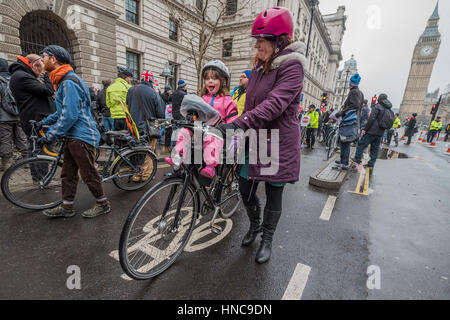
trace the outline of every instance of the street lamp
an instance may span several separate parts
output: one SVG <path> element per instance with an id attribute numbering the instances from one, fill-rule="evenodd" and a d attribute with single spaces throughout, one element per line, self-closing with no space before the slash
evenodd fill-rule
<path id="1" fill-rule="evenodd" d="M 167 85 L 167 80 L 168 78 L 172 78 L 173 77 L 172 74 L 169 63 L 170 62 L 166 62 L 164 69 L 161 75 L 161 76 L 165 78 L 165 88 Z"/>
<path id="2" fill-rule="evenodd" d="M 342 98 L 341 105 L 344 103 L 345 93 L 346 95 L 346 90 L 348 86 L 347 82 L 348 80 L 348 76 L 350 72 L 350 69 L 347 69 L 346 72 L 346 79 L 344 85 L 344 90 Z"/>
<path id="3" fill-rule="evenodd" d="M 310 4 L 312 7 L 311 18 L 309 32 L 307 46 L 306 53 L 306 57 L 308 57 L 309 50 L 309 46 L 310 42 L 312 29 L 314 16 L 316 7 L 319 3 L 319 1 L 317 0 L 309 0 Z"/>

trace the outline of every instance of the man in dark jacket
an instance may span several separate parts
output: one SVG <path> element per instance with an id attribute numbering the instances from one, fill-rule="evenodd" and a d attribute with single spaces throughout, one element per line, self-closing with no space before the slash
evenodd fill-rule
<path id="1" fill-rule="evenodd" d="M 178 83 L 178 87 L 177 91 L 174 92 L 172 96 L 172 110 L 173 118 L 176 120 L 183 120 L 183 116 L 181 114 L 180 110 L 182 101 L 183 101 L 185 95 L 187 95 L 187 85 L 185 81 L 183 80 L 179 80 Z"/>
<path id="2" fill-rule="evenodd" d="M 408 140 L 405 144 L 404 142 L 405 145 L 410 145 L 412 138 L 413 137 L 415 133 L 415 129 L 417 120 L 416 121 L 417 113 L 414 113 L 411 118 L 408 122 L 406 126 L 407 127 L 405 133 L 405 134 L 408 138 Z"/>
<path id="3" fill-rule="evenodd" d="M 351 160 L 357 164 L 361 164 L 362 155 L 364 150 L 370 145 L 370 160 L 365 167 L 373 169 L 374 166 L 377 159 L 383 135 L 386 129 L 380 127 L 379 123 L 385 111 L 392 109 L 392 105 L 388 98 L 386 94 L 381 94 L 378 99 L 378 103 L 376 105 L 373 109 L 371 114 L 368 120 L 361 133 L 362 137 L 359 142 L 356 151 L 355 158 Z"/>
<path id="4" fill-rule="evenodd" d="M 364 100 L 363 103 L 361 113 L 361 118 L 360 125 L 361 131 L 363 127 L 364 127 L 368 120 L 370 112 L 370 109 L 367 104 L 368 102 L 368 100 Z"/>
<path id="5" fill-rule="evenodd" d="M 173 91 L 171 86 L 169 85 L 167 85 L 164 90 L 164 93 L 161 94 L 161 97 L 166 105 L 171 104 L 172 102 L 172 97 Z"/>
<path id="6" fill-rule="evenodd" d="M 130 114 L 135 122 L 138 129 L 141 134 L 147 134 L 147 119 L 165 119 L 165 106 L 164 102 L 158 93 L 153 88 L 153 79 L 145 75 L 148 74 L 144 71 L 142 75 L 141 83 L 137 86 L 131 88 L 128 92 L 126 102 L 129 107 Z"/>
<path id="7" fill-rule="evenodd" d="M 140 134 L 149 134 L 147 124 L 147 120 L 152 119 L 165 119 L 165 105 L 159 93 L 156 92 L 153 88 L 153 79 L 150 75 L 151 73 L 145 70 L 141 76 L 141 83 L 138 85 L 131 88 L 128 92 L 126 102 L 129 107 L 131 117 L 132 117 L 135 122 Z M 142 168 L 142 173 L 132 177 L 134 182 L 146 181 L 150 176 L 153 171 L 153 164 L 152 159 L 146 158 Z M 154 152 L 156 148 L 156 137 L 149 137 L 149 142 Z"/>
<path id="8" fill-rule="evenodd" d="M 29 140 L 28 147 L 28 157 L 33 156 L 33 147 L 35 147 L 35 154 L 40 153 L 42 149 L 37 144 L 33 145 L 32 140 L 30 140 L 31 130 L 30 120 L 39 121 L 56 112 L 56 106 L 53 97 L 55 93 L 54 88 L 49 78 L 49 74 L 45 73 L 43 61 L 39 55 L 31 54 L 26 57 L 19 56 L 17 62 L 8 67 L 11 74 L 10 88 L 19 109 L 19 115 L 22 127 Z M 34 181 L 38 181 L 47 171 L 47 166 L 38 164 L 30 167 L 32 177 Z"/>
<path id="9" fill-rule="evenodd" d="M 27 158 L 27 139 L 21 127 L 19 119 L 19 115 L 15 112 L 14 108 L 16 105 L 11 96 L 11 92 L 8 91 L 8 86 L 10 82 L 10 75 L 8 71 L 8 62 L 4 59 L 0 59 L 0 152 L 1 162 L 0 171 L 4 171 L 12 165 L 13 161 L 13 152 L 16 147 L 21 153 L 23 158 Z M 9 92 L 9 100 L 7 97 L 8 92 Z"/>
<path id="10" fill-rule="evenodd" d="M 361 79 L 360 74 L 355 74 L 350 80 L 350 91 L 348 96 L 345 102 L 342 110 L 336 114 L 336 118 L 344 118 L 347 113 L 351 111 L 357 111 L 358 120 L 360 121 L 360 116 L 363 100 L 364 102 L 364 97 L 363 93 L 359 90 L 359 86 Z M 341 157 L 340 161 L 336 161 L 337 165 L 332 168 L 338 170 L 347 170 L 350 168 L 349 163 L 351 142 L 345 143 L 341 142 L 340 145 Z"/>
<path id="11" fill-rule="evenodd" d="M 111 80 L 103 80 L 102 82 L 103 88 L 104 89 L 100 90 L 97 96 L 97 111 L 102 115 L 103 119 L 103 124 L 106 130 L 109 131 L 113 131 L 114 129 L 114 122 L 112 118 L 111 119 L 111 114 L 110 110 L 107 106 L 106 101 L 106 92 L 108 88 L 111 84 Z"/>
<path id="12" fill-rule="evenodd" d="M 19 115 L 25 134 L 29 137 L 31 133 L 31 129 L 30 120 L 40 121 L 56 111 L 56 107 L 53 98 L 54 93 L 54 88 L 49 78 L 48 73 L 44 73 L 44 69 L 41 58 L 37 55 L 30 55 L 26 57 L 19 57 L 16 63 L 12 64 L 9 68 L 11 75 L 10 87 L 19 109 Z"/>

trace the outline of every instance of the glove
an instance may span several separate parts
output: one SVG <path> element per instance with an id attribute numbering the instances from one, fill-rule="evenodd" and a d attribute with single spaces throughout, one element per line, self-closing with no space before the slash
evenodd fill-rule
<path id="1" fill-rule="evenodd" d="M 235 123 L 229 123 L 227 124 L 221 124 L 218 126 L 219 130 L 220 130 L 225 133 L 226 133 L 226 130 L 235 130 L 239 129 L 239 125 L 238 127 Z"/>
<path id="2" fill-rule="evenodd" d="M 42 137 L 42 138 L 37 139 L 36 144 L 41 148 L 45 145 L 51 144 L 50 143 L 50 142 L 46 137 Z"/>

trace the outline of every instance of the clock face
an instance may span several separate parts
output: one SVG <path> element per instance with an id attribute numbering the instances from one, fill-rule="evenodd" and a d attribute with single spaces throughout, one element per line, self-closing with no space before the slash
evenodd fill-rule
<path id="1" fill-rule="evenodd" d="M 432 54 L 434 50 L 432 46 L 426 46 L 422 48 L 421 53 L 422 56 L 428 56 Z"/>

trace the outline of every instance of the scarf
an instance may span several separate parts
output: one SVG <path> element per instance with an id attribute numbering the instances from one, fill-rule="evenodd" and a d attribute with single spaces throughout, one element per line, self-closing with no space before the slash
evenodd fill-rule
<path id="1" fill-rule="evenodd" d="M 73 71 L 73 69 L 69 64 L 65 64 L 52 71 L 49 75 L 49 77 L 53 85 L 55 90 L 57 90 L 57 88 L 62 80 L 68 72 Z"/>

